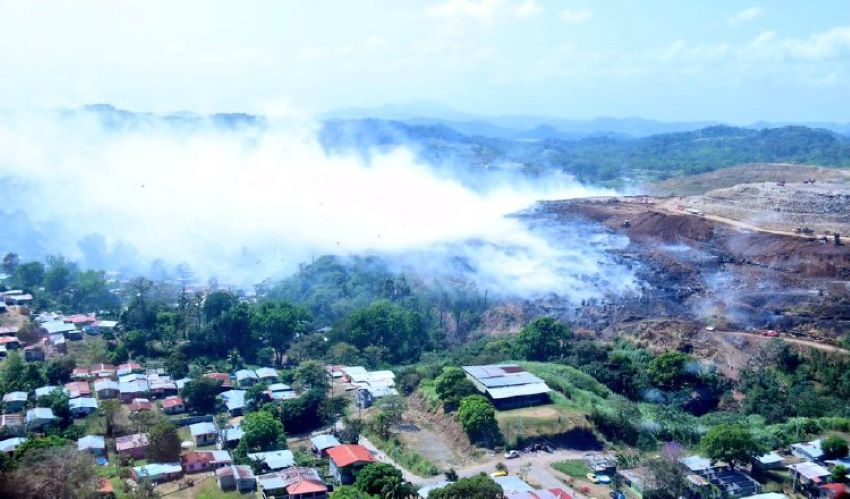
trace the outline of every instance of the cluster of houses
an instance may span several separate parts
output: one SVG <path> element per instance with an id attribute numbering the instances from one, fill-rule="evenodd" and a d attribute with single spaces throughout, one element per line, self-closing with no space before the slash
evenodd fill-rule
<path id="1" fill-rule="evenodd" d="M 330 365 L 325 369 L 334 381 L 341 381 L 347 390 L 355 390 L 357 403 L 362 408 L 367 408 L 373 405 L 378 398 L 399 394 L 395 387 L 395 374 L 389 370 L 369 371 L 361 366 L 352 366 Z"/>
<path id="2" fill-rule="evenodd" d="M 752 464 L 752 472 L 762 472 L 770 470 L 788 470 L 794 492 L 812 499 L 830 499 L 847 496 L 850 492 L 848 485 L 841 483 L 830 483 L 832 468 L 841 464 L 850 470 L 850 458 L 844 457 L 834 460 L 825 460 L 820 439 L 793 444 L 787 449 L 771 451 L 757 458 Z M 761 499 L 788 499 L 784 494 L 763 491 L 762 484 L 749 473 L 740 469 L 734 469 L 698 455 L 680 458 L 680 464 L 685 470 L 692 497 L 707 497 Z M 643 492 L 646 481 L 646 469 L 632 469 L 618 471 L 624 483 L 639 495 Z"/>

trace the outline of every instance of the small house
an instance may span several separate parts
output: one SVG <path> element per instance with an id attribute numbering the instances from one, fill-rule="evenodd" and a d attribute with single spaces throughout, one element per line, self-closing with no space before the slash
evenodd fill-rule
<path id="1" fill-rule="evenodd" d="M 105 400 L 117 398 L 120 394 L 119 383 L 110 379 L 97 379 L 93 384 L 95 393 L 98 399 Z"/>
<path id="2" fill-rule="evenodd" d="M 86 381 L 75 381 L 65 384 L 65 391 L 71 399 L 79 397 L 87 397 L 91 396 L 91 389 L 89 383 Z"/>
<path id="3" fill-rule="evenodd" d="M 180 478 L 183 474 L 183 469 L 179 463 L 152 463 L 147 465 L 133 467 L 131 472 L 133 477 L 136 481 L 147 480 L 153 483 L 158 483 L 170 481 Z"/>
<path id="4" fill-rule="evenodd" d="M 105 364 L 101 363 L 90 366 L 90 371 L 91 375 L 98 378 L 113 378 L 116 374 L 116 369 L 114 365 L 110 364 Z"/>
<path id="5" fill-rule="evenodd" d="M 244 432 L 238 424 L 234 426 L 222 429 L 222 437 L 221 446 L 224 448 L 235 448 L 239 443 L 244 435 Z"/>
<path id="6" fill-rule="evenodd" d="M 120 454 L 124 454 L 135 459 L 142 459 L 145 457 L 149 444 L 148 435 L 145 433 L 138 433 L 136 434 L 128 435 L 115 438 L 115 442 L 116 452 Z"/>
<path id="7" fill-rule="evenodd" d="M 12 434 L 12 435 L 23 434 L 25 431 L 25 423 L 24 416 L 20 414 L 2 414 L 0 417 L 0 432 L 7 435 Z"/>
<path id="8" fill-rule="evenodd" d="M 43 361 L 45 358 L 45 353 L 43 347 L 39 344 L 34 344 L 36 345 L 31 345 L 24 348 L 24 359 L 29 362 Z"/>
<path id="9" fill-rule="evenodd" d="M 321 478 L 316 469 L 303 467 L 292 467 L 276 472 L 257 476 L 257 484 L 264 497 L 278 497 L 290 499 L 319 499 L 326 498 L 328 493 L 328 487 Z"/>
<path id="10" fill-rule="evenodd" d="M 116 370 L 116 374 L 119 376 L 123 376 L 127 374 L 138 373 L 144 372 L 144 370 L 140 364 L 134 361 L 130 361 L 119 365 Z"/>
<path id="11" fill-rule="evenodd" d="M 791 445 L 791 452 L 794 456 L 811 461 L 819 461 L 823 459 L 824 455 L 821 445 L 822 441 L 818 439 L 808 442 L 804 442 Z"/>
<path id="12" fill-rule="evenodd" d="M 69 400 L 69 406 L 71 415 L 75 418 L 81 418 L 93 413 L 97 410 L 98 406 L 97 400 L 91 397 L 80 397 Z"/>
<path id="13" fill-rule="evenodd" d="M 200 450 L 189 452 L 181 456 L 181 465 L 185 473 L 196 473 L 213 471 L 222 467 L 232 465 L 232 458 L 229 452 L 225 450 Z"/>
<path id="14" fill-rule="evenodd" d="M 252 386 L 256 384 L 260 380 L 254 370 L 242 369 L 242 370 L 238 370 L 235 374 L 238 386 L 244 388 Z"/>
<path id="15" fill-rule="evenodd" d="M 253 492 L 256 488 L 256 479 L 251 467 L 244 465 L 232 465 L 220 468 L 215 471 L 216 476 L 219 486 L 222 490 L 236 490 L 240 492 Z"/>
<path id="16" fill-rule="evenodd" d="M 175 395 L 179 392 L 176 383 L 168 376 L 159 376 L 157 375 L 148 377 L 149 390 L 152 396 L 159 398 Z"/>
<path id="17" fill-rule="evenodd" d="M 26 416 L 26 423 L 28 431 L 41 431 L 54 424 L 55 424 L 58 419 L 50 408 L 34 408 L 27 411 Z"/>
<path id="18" fill-rule="evenodd" d="M 161 404 L 163 413 L 171 415 L 185 412 L 185 404 L 183 400 L 180 396 L 170 396 L 162 400 Z"/>
<path id="19" fill-rule="evenodd" d="M 341 445 L 337 438 L 332 435 L 325 434 L 311 437 L 310 439 L 313 452 L 322 457 L 327 455 L 327 450 Z"/>
<path id="20" fill-rule="evenodd" d="M 119 394 L 122 401 L 128 403 L 137 398 L 144 398 L 148 392 L 147 380 L 137 380 L 135 381 L 119 382 Z"/>
<path id="21" fill-rule="evenodd" d="M 785 461 L 778 453 L 771 451 L 756 458 L 753 464 L 755 467 L 763 470 L 776 469 L 781 469 Z"/>
<path id="22" fill-rule="evenodd" d="M 222 392 L 232 389 L 233 385 L 229 375 L 226 373 L 208 373 L 203 376 L 210 379 L 218 380 L 221 384 L 220 389 Z"/>
<path id="23" fill-rule="evenodd" d="M 275 471 L 294 466 L 295 462 L 293 452 L 289 450 L 277 450 L 273 451 L 250 453 L 246 456 L 252 460 L 261 462 L 268 470 Z"/>
<path id="24" fill-rule="evenodd" d="M 11 438 L 0 441 L 0 452 L 2 453 L 11 455 L 18 447 L 27 441 L 27 439 L 22 437 L 14 437 L 16 438 Z"/>
<path id="25" fill-rule="evenodd" d="M 134 398 L 129 405 L 130 412 L 134 413 L 142 411 L 149 411 L 153 410 L 153 405 L 151 401 L 147 399 L 143 398 Z"/>
<path id="26" fill-rule="evenodd" d="M 78 380 L 88 380 L 91 375 L 87 368 L 78 367 L 73 369 L 71 375 L 71 379 Z"/>
<path id="27" fill-rule="evenodd" d="M 262 367 L 255 370 L 255 373 L 259 381 L 274 383 L 278 381 L 279 377 L 278 373 L 275 369 L 266 367 Z"/>
<path id="28" fill-rule="evenodd" d="M 20 348 L 21 344 L 19 340 L 15 337 L 3 336 L 5 337 L 0 337 L 0 346 L 4 346 L 6 350 L 15 350 Z"/>
<path id="29" fill-rule="evenodd" d="M 218 395 L 222 399 L 227 410 L 232 417 L 242 416 L 246 404 L 245 399 L 247 392 L 244 390 L 229 390 Z"/>
<path id="30" fill-rule="evenodd" d="M 96 457 L 102 457 L 106 455 L 106 449 L 105 438 L 100 435 L 87 435 L 77 440 L 77 447 L 80 452 L 88 452 Z"/>
<path id="31" fill-rule="evenodd" d="M 3 396 L 3 404 L 5 412 L 13 413 L 22 411 L 26 406 L 28 399 L 28 393 L 21 391 L 9 392 Z"/>
<path id="32" fill-rule="evenodd" d="M 823 466 L 814 462 L 806 461 L 786 466 L 791 470 L 792 482 L 800 485 L 805 488 L 814 488 L 826 482 L 827 478 L 831 476 L 831 472 Z"/>
<path id="33" fill-rule="evenodd" d="M 210 422 L 203 422 L 190 425 L 190 432 L 194 441 L 197 446 L 203 446 L 215 444 L 218 440 L 219 432 L 214 423 Z"/>
<path id="34" fill-rule="evenodd" d="M 326 450 L 330 459 L 329 464 L 329 471 L 338 481 L 344 485 L 353 484 L 360 470 L 367 465 L 375 462 L 375 459 L 365 447 L 354 444 L 346 444 Z"/>
<path id="35" fill-rule="evenodd" d="M 95 327 L 101 332 L 112 332 L 118 326 L 118 321 L 110 320 L 98 320 L 92 325 Z"/>
<path id="36" fill-rule="evenodd" d="M 49 396 L 56 392 L 60 390 L 58 386 L 46 385 L 41 387 L 40 387 L 35 390 L 35 394 L 36 400 L 46 396 Z"/>

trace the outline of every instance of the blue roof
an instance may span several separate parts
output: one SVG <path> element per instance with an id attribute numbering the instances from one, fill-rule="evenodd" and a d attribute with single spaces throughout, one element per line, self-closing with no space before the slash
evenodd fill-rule
<path id="1" fill-rule="evenodd" d="M 219 432 L 214 423 L 210 422 L 202 422 L 190 425 L 190 431 L 193 437 L 194 436 L 209 434 L 216 433 Z"/>
<path id="2" fill-rule="evenodd" d="M 69 401 L 69 409 L 82 408 L 91 408 L 95 409 L 99 406 L 95 398 L 89 397 L 78 397 Z"/>
<path id="3" fill-rule="evenodd" d="M 324 434 L 326 435 L 318 435 L 310 438 L 311 442 L 315 448 L 320 451 L 341 445 L 337 438 L 332 435 Z"/>
<path id="4" fill-rule="evenodd" d="M 294 466 L 295 462 L 293 452 L 289 450 L 275 450 L 277 451 L 272 451 L 248 454 L 248 458 L 262 461 L 272 470 L 278 470 Z"/>
<path id="5" fill-rule="evenodd" d="M 142 466 L 133 467 L 137 476 L 142 477 L 154 477 L 174 473 L 182 473 L 182 466 L 178 463 L 153 463 Z"/>
<path id="6" fill-rule="evenodd" d="M 240 440 L 244 436 L 244 432 L 239 425 L 232 427 L 222 429 L 223 436 L 224 441 L 231 441 Z"/>

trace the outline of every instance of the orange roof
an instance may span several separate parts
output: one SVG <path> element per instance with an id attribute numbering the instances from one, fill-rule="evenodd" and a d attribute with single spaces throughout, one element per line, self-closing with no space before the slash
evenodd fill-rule
<path id="1" fill-rule="evenodd" d="M 130 406 L 130 410 L 134 412 L 145 410 L 153 410 L 153 405 L 148 399 L 136 398 L 132 400 Z"/>
<path id="2" fill-rule="evenodd" d="M 345 444 L 326 450 L 329 457 L 333 460 L 337 467 L 345 467 L 360 462 L 365 462 L 370 463 L 376 461 L 366 448 L 360 445 L 352 444 Z"/>
<path id="3" fill-rule="evenodd" d="M 12 337 L 6 336 L 8 337 L 0 337 L 0 344 L 13 343 L 20 343 L 20 342 L 16 337 Z"/>
<path id="4" fill-rule="evenodd" d="M 162 402 L 162 408 L 170 408 L 178 406 L 184 403 L 181 397 L 177 396 L 169 397 L 165 398 Z"/>
<path id="5" fill-rule="evenodd" d="M 114 493 L 113 485 L 109 479 L 105 478 L 101 478 L 97 492 L 104 494 Z"/>
<path id="6" fill-rule="evenodd" d="M 301 480 L 291 485 L 286 488 L 288 494 L 293 495 L 313 493 L 327 492 L 328 488 L 324 483 L 312 480 Z"/>

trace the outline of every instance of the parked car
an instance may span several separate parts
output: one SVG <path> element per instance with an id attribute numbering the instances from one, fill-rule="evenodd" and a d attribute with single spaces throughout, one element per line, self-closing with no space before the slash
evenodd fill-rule
<path id="1" fill-rule="evenodd" d="M 587 476 L 588 480 L 595 484 L 607 484 L 611 483 L 611 479 L 608 475 L 600 474 L 588 473 Z"/>
<path id="2" fill-rule="evenodd" d="M 779 335 L 778 331 L 772 330 L 766 330 L 761 333 L 762 336 L 769 337 L 778 337 Z"/>
<path id="3" fill-rule="evenodd" d="M 508 475 L 508 472 L 503 470 L 499 470 L 501 471 L 497 471 L 490 474 L 490 476 L 494 478 L 499 477 L 503 477 Z"/>
<path id="4" fill-rule="evenodd" d="M 504 454 L 505 459 L 511 459 L 518 458 L 521 456 L 520 455 L 519 451 L 515 450 L 509 450 Z"/>

